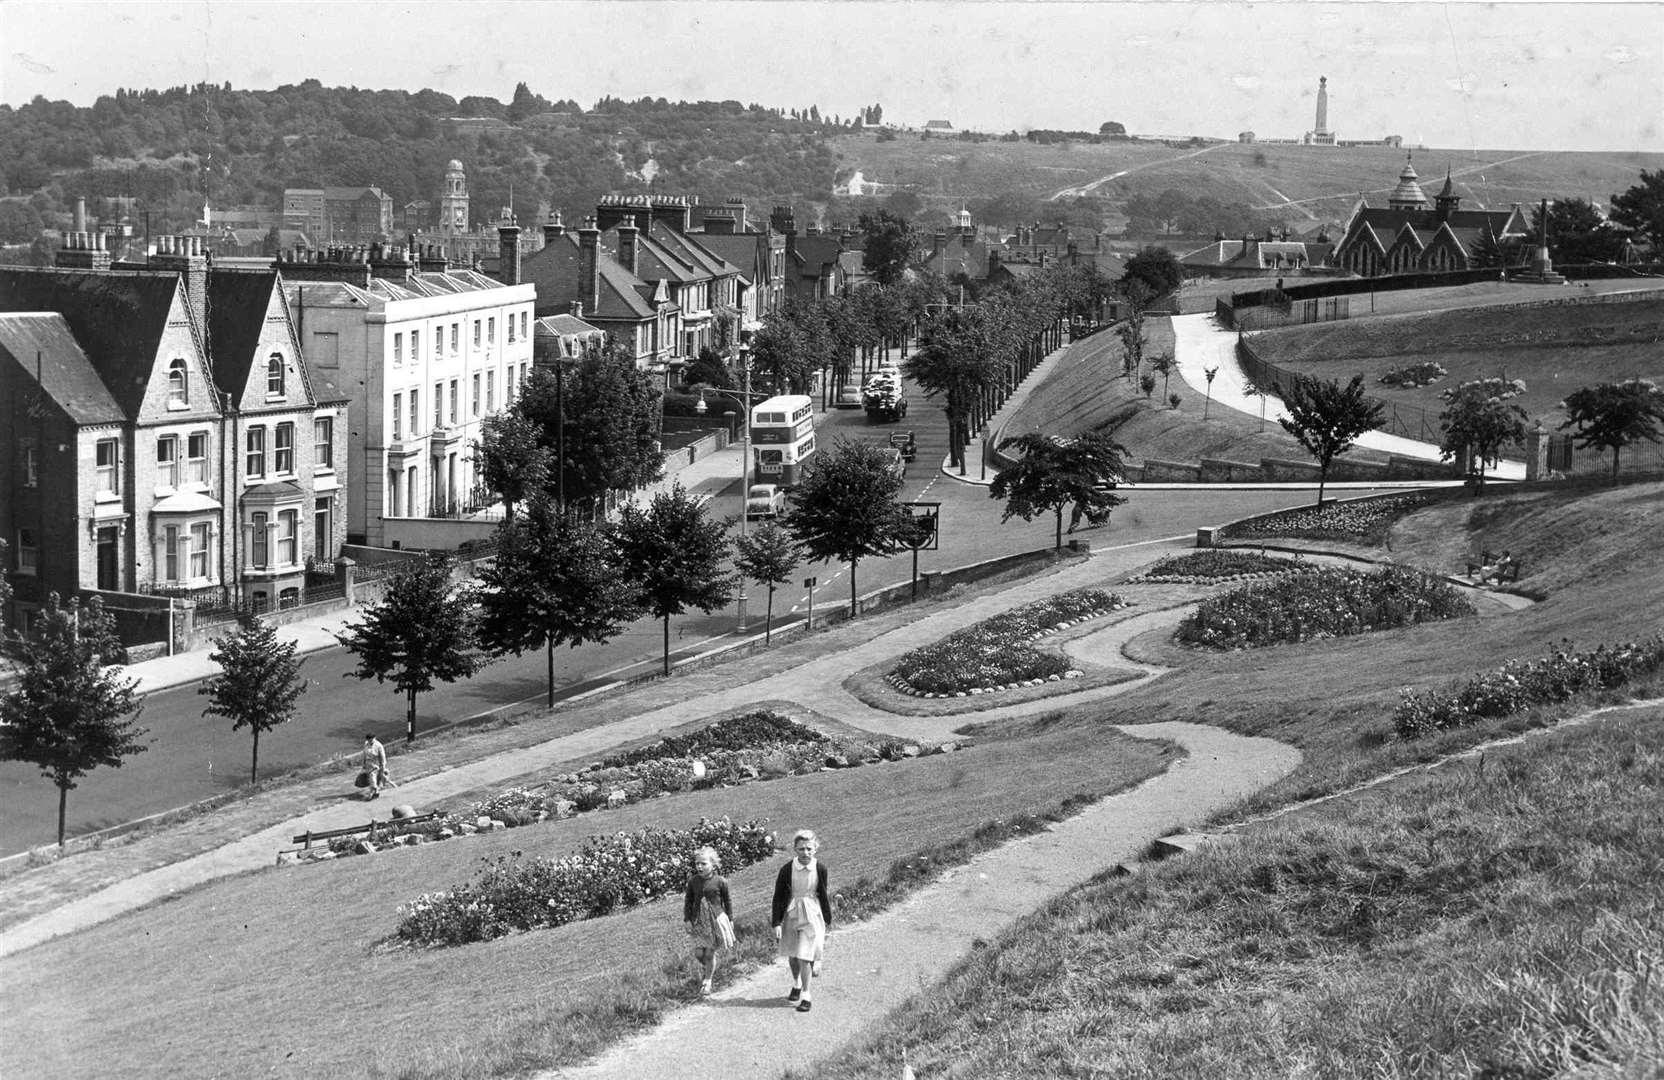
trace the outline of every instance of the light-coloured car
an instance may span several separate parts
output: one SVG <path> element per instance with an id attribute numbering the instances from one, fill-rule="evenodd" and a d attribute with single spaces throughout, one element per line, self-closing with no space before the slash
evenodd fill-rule
<path id="1" fill-rule="evenodd" d="M 753 484 L 748 490 L 745 506 L 745 514 L 748 519 L 764 517 L 772 519 L 785 511 L 785 492 L 776 484 Z"/>
<path id="2" fill-rule="evenodd" d="M 843 385 L 837 391 L 834 401 L 834 407 L 838 409 L 862 409 L 862 397 L 860 388 L 854 385 Z"/>

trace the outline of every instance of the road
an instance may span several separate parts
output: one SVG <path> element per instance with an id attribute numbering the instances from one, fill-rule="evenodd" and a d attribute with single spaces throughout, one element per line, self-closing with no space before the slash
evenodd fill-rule
<path id="1" fill-rule="evenodd" d="M 219 718 L 205 718 L 195 685 L 148 694 L 138 723 L 148 729 L 149 749 L 118 768 L 100 768 L 83 778 L 67 799 L 67 832 L 79 835 L 135 820 L 233 790 L 249 779 L 251 738 Z M 840 437 L 883 439 L 893 430 L 913 429 L 918 442 L 918 457 L 909 469 L 904 498 L 941 501 L 940 550 L 920 553 L 920 570 L 945 569 L 1051 544 L 1051 520 L 999 522 L 1000 507 L 983 488 L 947 479 L 936 467 L 946 455 L 946 426 L 940 409 L 913 391 L 909 417 L 898 424 L 872 424 L 859 410 L 833 411 L 822 420 L 823 446 Z M 354 665 L 344 650 L 330 649 L 305 656 L 302 671 L 310 683 L 293 722 L 266 734 L 260 740 L 260 774 L 268 777 L 358 749 L 367 730 L 394 746 L 404 737 L 404 700 L 390 686 L 346 677 Z M 1191 532 L 1197 527 L 1307 500 L 1301 492 L 1139 491 L 1133 487 L 1107 527 L 1083 534 L 1095 545 L 1128 543 Z M 468 681 L 442 685 L 418 697 L 418 731 L 543 701 L 546 688 L 544 656 L 539 653 L 499 660 Z M 556 658 L 557 697 L 569 697 L 591 687 L 656 669 L 661 657 L 661 628 L 655 620 L 643 618 L 608 644 L 559 651 Z M 55 842 L 57 790 L 30 765 L 0 762 L 0 857 Z M 775 597 L 776 617 L 805 609 L 809 598 L 801 579 L 814 575 L 817 613 L 849 602 L 848 565 L 807 565 Z M 672 649 L 690 654 L 735 630 L 735 610 L 731 608 L 709 615 L 697 613 L 672 621 Z M 856 588 L 863 593 L 910 578 L 913 558 L 903 555 L 860 563 Z M 762 620 L 765 594 L 754 588 L 748 594 L 748 621 L 754 629 Z M 738 477 L 714 499 L 718 514 L 739 504 Z"/>

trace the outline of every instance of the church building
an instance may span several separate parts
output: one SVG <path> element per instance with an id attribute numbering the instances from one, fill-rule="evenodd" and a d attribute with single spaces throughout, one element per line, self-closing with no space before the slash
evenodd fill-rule
<path id="1" fill-rule="evenodd" d="M 1361 276 L 1452 271 L 1483 265 L 1481 252 L 1529 236 L 1529 223 L 1517 202 L 1508 210 L 1461 210 L 1448 172 L 1442 189 L 1430 206 L 1408 157 L 1385 208 L 1370 207 L 1361 196 L 1333 253 L 1332 262 L 1342 270 Z"/>

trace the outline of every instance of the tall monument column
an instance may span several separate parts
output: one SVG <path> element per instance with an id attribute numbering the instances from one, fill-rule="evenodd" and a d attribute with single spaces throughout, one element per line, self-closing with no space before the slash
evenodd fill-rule
<path id="1" fill-rule="evenodd" d="M 1327 105 L 1326 76 L 1320 76 L 1320 84 L 1316 100 L 1316 109 L 1314 134 L 1321 136 L 1328 133 L 1327 114 Z"/>

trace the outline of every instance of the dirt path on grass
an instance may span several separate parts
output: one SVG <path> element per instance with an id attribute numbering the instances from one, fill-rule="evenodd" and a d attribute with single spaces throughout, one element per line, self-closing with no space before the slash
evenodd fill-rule
<path id="1" fill-rule="evenodd" d="M 653 1031 L 616 1046 L 590 1065 L 535 1074 L 539 1080 L 596 1080 L 678 1075 L 695 1063 L 708 1063 L 727 1080 L 777 1078 L 787 1067 L 811 1076 L 813 1062 L 832 1054 L 912 996 L 930 990 L 965 954 L 1053 899 L 1121 862 L 1138 858 L 1155 838 L 1194 823 L 1290 773 L 1301 759 L 1298 750 L 1268 739 L 1239 736 L 1217 729 L 1183 722 L 1119 727 L 1131 736 L 1170 739 L 1188 755 L 1162 774 L 1125 793 L 1108 798 L 1043 833 L 1004 845 L 946 873 L 899 905 L 863 923 L 833 929 L 828 941 L 824 976 L 813 983 L 814 1011 L 799 1015 L 784 998 L 790 976 L 780 960 L 699 1003 L 674 1012 Z M 1134 630 L 1141 620 L 1129 620 L 1112 629 Z"/>

